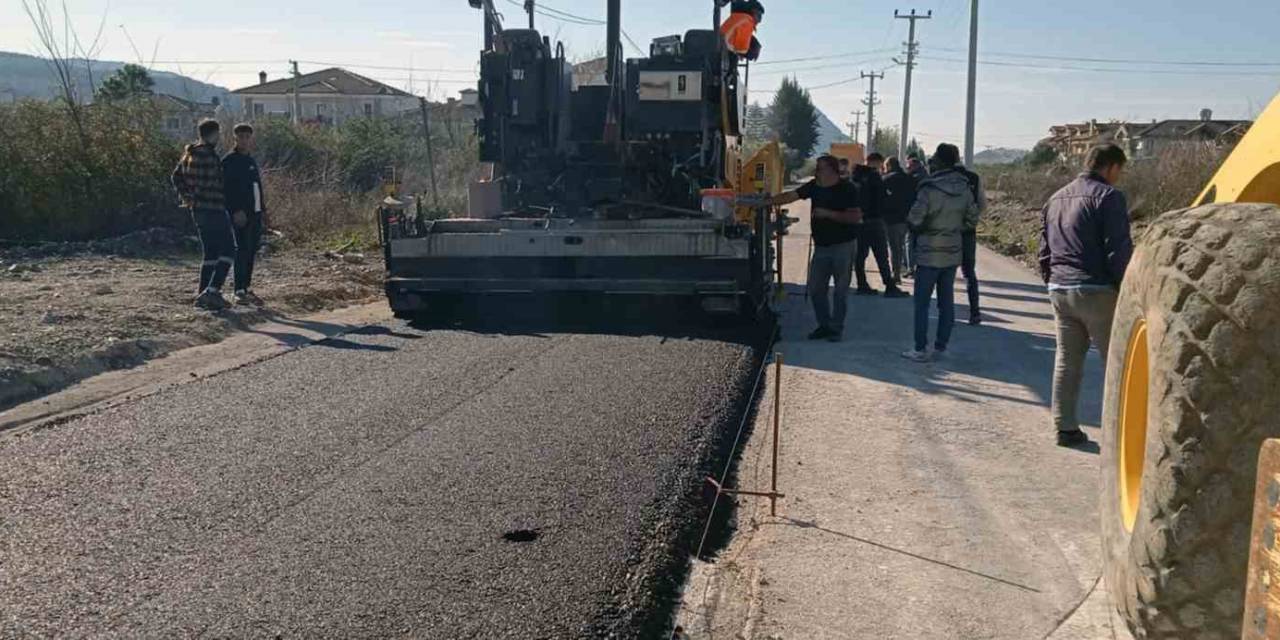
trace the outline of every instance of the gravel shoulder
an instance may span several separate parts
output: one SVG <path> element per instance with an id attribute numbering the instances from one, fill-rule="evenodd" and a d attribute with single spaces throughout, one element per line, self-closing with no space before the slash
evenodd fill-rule
<path id="1" fill-rule="evenodd" d="M 159 228 L 101 242 L 48 244 L 35 247 L 0 249 L 0 410 L 37 398 L 104 371 L 127 368 L 182 348 L 212 343 L 263 322 L 339 308 L 376 299 L 381 293 L 382 268 L 377 256 L 344 259 L 325 256 L 320 250 L 270 247 L 260 259 L 255 274 L 255 290 L 268 302 L 264 309 L 236 307 L 213 315 L 191 306 L 200 257 L 189 238 Z"/>

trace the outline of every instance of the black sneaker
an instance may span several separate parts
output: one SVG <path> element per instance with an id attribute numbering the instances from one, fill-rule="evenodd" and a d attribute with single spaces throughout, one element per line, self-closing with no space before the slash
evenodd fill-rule
<path id="1" fill-rule="evenodd" d="M 969 320 L 969 324 L 972 326 L 978 326 L 982 324 L 982 318 L 981 313 L 975 312 L 970 315 Z"/>
<path id="2" fill-rule="evenodd" d="M 843 340 L 842 332 L 831 330 L 826 337 L 827 342 L 837 343 Z"/>
<path id="3" fill-rule="evenodd" d="M 819 340 L 828 339 L 834 332 L 828 328 L 820 326 L 808 335 L 808 340 Z"/>
<path id="4" fill-rule="evenodd" d="M 219 311 L 225 309 L 228 305 L 225 299 L 220 293 L 210 290 L 206 290 L 199 295 L 194 302 L 194 306 L 201 309 L 212 311 Z"/>
<path id="5" fill-rule="evenodd" d="M 886 289 L 883 295 L 886 298 L 906 298 L 911 297 L 911 294 L 895 286 L 893 286 Z"/>
<path id="6" fill-rule="evenodd" d="M 869 287 L 859 287 L 854 291 L 855 295 L 864 296 L 871 296 L 878 295 L 881 293 L 876 289 Z"/>
<path id="7" fill-rule="evenodd" d="M 1057 435 L 1057 442 L 1058 446 L 1072 448 L 1080 446 L 1090 442 L 1088 436 L 1083 432 L 1077 429 L 1072 431 L 1059 431 Z"/>

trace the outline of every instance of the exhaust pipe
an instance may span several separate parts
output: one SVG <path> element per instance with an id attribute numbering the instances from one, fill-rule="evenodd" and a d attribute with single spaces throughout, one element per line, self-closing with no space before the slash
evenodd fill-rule
<path id="1" fill-rule="evenodd" d="M 608 83 L 612 86 L 621 80 L 614 77 L 618 66 L 621 41 L 620 32 L 621 10 L 620 6 L 621 0 L 608 0 L 607 7 L 607 35 L 606 39 L 607 53 L 607 63 L 606 76 Z"/>

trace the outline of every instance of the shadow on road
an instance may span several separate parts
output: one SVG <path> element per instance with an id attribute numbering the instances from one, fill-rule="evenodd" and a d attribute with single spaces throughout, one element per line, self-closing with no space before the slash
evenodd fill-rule
<path id="1" fill-rule="evenodd" d="M 962 320 L 969 316 L 963 283 L 957 283 L 957 320 L 947 355 L 931 363 L 917 364 L 900 357 L 913 343 L 913 305 L 911 299 L 887 299 L 876 296 L 851 296 L 843 343 L 833 344 L 805 340 L 812 327 L 813 317 L 803 286 L 789 285 L 781 349 L 788 365 L 851 375 L 913 389 L 923 393 L 944 395 L 963 403 L 998 401 L 1043 406 L 1045 423 L 1027 427 L 1049 429 L 1048 422 L 1056 344 L 1048 301 L 1042 287 L 1026 284 L 983 280 L 984 324 L 972 327 Z M 1100 422 L 1102 387 L 1102 363 L 1095 350 L 1089 357 L 1082 393 L 1081 419 L 1087 427 Z M 936 336 L 936 302 L 931 310 L 930 340 Z M 1012 291 L 1036 291 L 1041 296 L 1008 294 Z M 1096 445 L 1080 451 L 1098 453 Z"/>
<path id="2" fill-rule="evenodd" d="M 396 347 L 384 345 L 355 342 L 341 338 L 329 338 L 315 343 L 314 346 L 345 350 L 363 351 L 382 352 L 382 353 L 399 351 Z"/>
<path id="3" fill-rule="evenodd" d="M 709 316 L 694 299 L 677 297 L 576 295 L 514 295 L 480 296 L 445 302 L 408 323 L 411 328 L 421 331 L 443 330 L 464 331 L 484 335 L 511 335 L 545 337 L 563 334 L 591 334 L 637 336 L 656 336 L 668 339 L 708 339 L 758 346 L 767 340 L 773 326 L 771 322 L 751 322 L 736 316 L 721 318 Z"/>
<path id="4" fill-rule="evenodd" d="M 811 529 L 884 550 L 950 569 L 1029 592 L 1039 594 L 1041 590 L 1016 582 L 919 554 L 882 543 L 859 537 L 855 535 L 826 528 L 816 522 L 800 520 L 784 516 L 775 521 L 761 523 L 765 526 L 777 525 Z"/>

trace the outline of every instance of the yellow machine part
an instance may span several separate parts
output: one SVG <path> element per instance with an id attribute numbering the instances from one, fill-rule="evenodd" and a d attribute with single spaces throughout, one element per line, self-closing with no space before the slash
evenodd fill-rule
<path id="1" fill-rule="evenodd" d="M 778 194 L 782 192 L 784 187 L 784 169 L 782 152 L 778 142 L 774 141 L 761 148 L 746 162 L 742 164 L 740 174 L 733 186 L 739 194 L 757 194 L 761 193 Z M 735 218 L 739 223 L 751 223 L 757 209 L 749 207 L 736 207 Z"/>
<path id="2" fill-rule="evenodd" d="M 866 151 L 865 146 L 860 143 L 852 142 L 837 142 L 831 144 L 829 153 L 837 158 L 848 160 L 851 166 L 856 166 L 864 164 L 866 160 Z"/>
<path id="3" fill-rule="evenodd" d="M 1269 203 L 1280 204 L 1280 96 L 1277 96 L 1250 129 L 1210 182 L 1195 204 L 1239 202 L 1246 203 Z"/>

